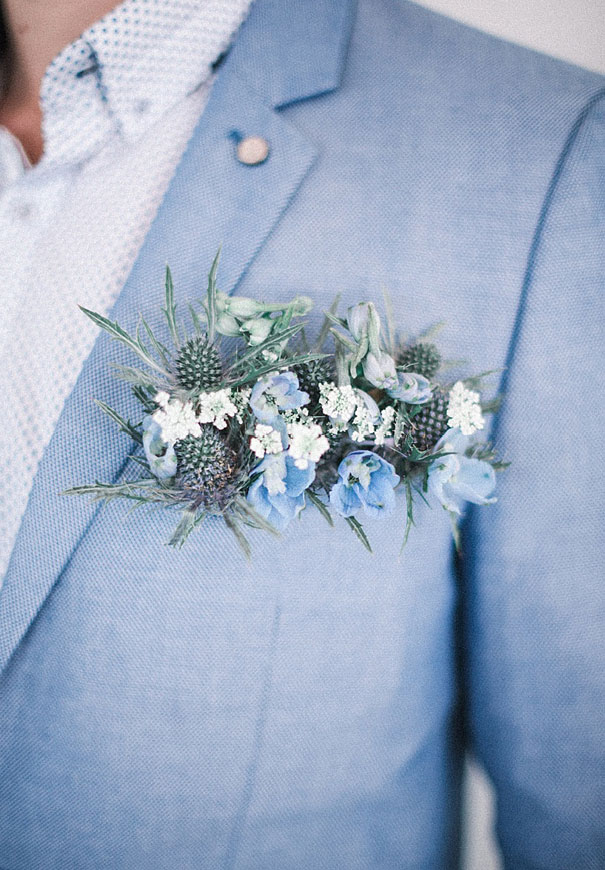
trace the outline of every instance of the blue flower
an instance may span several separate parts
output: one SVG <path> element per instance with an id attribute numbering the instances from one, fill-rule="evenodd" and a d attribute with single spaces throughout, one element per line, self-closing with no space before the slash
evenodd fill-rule
<path id="1" fill-rule="evenodd" d="M 400 479 L 392 465 L 375 453 L 363 450 L 350 452 L 342 461 L 338 468 L 339 479 L 330 492 L 330 503 L 336 512 L 345 517 L 353 516 L 361 507 L 370 517 L 378 517 L 390 513 L 395 506 L 394 490 Z"/>
<path id="2" fill-rule="evenodd" d="M 257 512 L 279 531 L 283 531 L 289 523 L 305 506 L 304 492 L 315 479 L 315 463 L 309 462 L 305 469 L 298 468 L 293 458 L 284 452 L 277 454 L 268 455 L 252 470 L 252 474 L 260 474 L 252 484 L 248 492 L 247 499 Z"/>
<path id="3" fill-rule="evenodd" d="M 387 388 L 387 392 L 391 397 L 410 404 L 423 404 L 430 400 L 432 396 L 432 388 L 429 380 L 425 377 L 419 374 L 411 372 L 403 372 L 399 371 L 397 374 L 398 378 L 398 384 L 392 388 Z"/>
<path id="4" fill-rule="evenodd" d="M 285 371 L 260 378 L 253 387 L 250 399 L 250 405 L 255 416 L 262 423 L 276 427 L 279 420 L 279 411 L 299 408 L 309 402 L 309 396 L 306 392 L 299 390 L 299 382 L 295 372 Z"/>
<path id="5" fill-rule="evenodd" d="M 465 501 L 481 505 L 496 502 L 495 498 L 491 496 L 496 484 L 494 468 L 485 461 L 463 455 L 468 443 L 468 437 L 456 430 L 451 429 L 444 434 L 436 446 L 435 450 L 450 450 L 450 454 L 435 459 L 428 469 L 428 489 L 446 509 L 456 514 L 461 514 Z"/>
<path id="6" fill-rule="evenodd" d="M 176 475 L 177 461 L 173 444 L 163 440 L 161 436 L 161 426 L 149 415 L 143 419 L 143 448 L 152 473 L 160 480 L 168 479 Z"/>

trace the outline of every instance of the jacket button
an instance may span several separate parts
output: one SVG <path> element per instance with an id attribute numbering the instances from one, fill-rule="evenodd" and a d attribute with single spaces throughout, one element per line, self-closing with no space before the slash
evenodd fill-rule
<path id="1" fill-rule="evenodd" d="M 237 146 L 237 159 L 242 163 L 248 165 L 256 165 L 264 162 L 267 158 L 269 154 L 269 144 L 265 139 L 259 136 L 250 136 L 242 139 Z"/>

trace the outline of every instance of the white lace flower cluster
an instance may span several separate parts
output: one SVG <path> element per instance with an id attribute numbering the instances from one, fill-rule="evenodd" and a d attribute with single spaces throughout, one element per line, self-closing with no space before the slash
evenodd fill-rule
<path id="1" fill-rule="evenodd" d="M 330 420 L 332 432 L 339 433 L 347 429 L 352 440 L 359 443 L 374 438 L 376 445 L 382 445 L 393 432 L 395 409 L 391 406 L 386 406 L 381 413 L 377 404 L 369 394 L 360 389 L 347 386 L 340 387 L 332 383 L 327 382 L 320 385 L 320 404 L 323 411 Z"/>
<path id="2" fill-rule="evenodd" d="M 238 409 L 232 400 L 232 391 L 228 388 L 200 394 L 198 402 L 199 410 L 197 419 L 200 423 L 205 424 L 210 423 L 220 430 L 226 428 L 227 424 L 227 418 L 234 417 L 237 413 Z"/>
<path id="3" fill-rule="evenodd" d="M 303 470 L 307 468 L 310 462 L 316 464 L 329 449 L 330 445 L 320 425 L 313 422 L 295 422 L 287 425 L 288 439 L 288 452 L 294 460 L 296 467 Z"/>
<path id="4" fill-rule="evenodd" d="M 245 395 L 235 393 L 229 388 L 207 393 L 201 393 L 197 402 L 182 401 L 176 397 L 171 397 L 166 391 L 159 391 L 154 398 L 159 407 L 151 416 L 160 428 L 160 437 L 167 443 L 172 444 L 191 435 L 198 438 L 201 434 L 200 425 L 211 424 L 221 431 L 227 426 L 228 418 L 235 417 L 242 420 L 242 415 L 249 398 L 249 390 Z"/>
<path id="5" fill-rule="evenodd" d="M 449 400 L 447 410 L 448 421 L 451 428 L 459 428 L 464 435 L 470 435 L 476 431 L 484 428 L 484 419 L 480 403 L 480 394 L 465 387 L 463 381 L 459 381 L 454 384 L 449 394 Z"/>
<path id="6" fill-rule="evenodd" d="M 281 433 L 268 424 L 258 423 L 255 428 L 253 437 L 250 440 L 250 449 L 260 460 L 267 454 L 277 454 L 281 452 L 283 448 L 282 437 Z"/>
<path id="7" fill-rule="evenodd" d="M 306 415 L 288 412 L 283 416 L 291 419 L 286 424 L 285 434 L 268 424 L 257 423 L 249 445 L 251 450 L 260 460 L 266 455 L 278 454 L 285 450 L 291 456 L 297 468 L 306 469 L 310 463 L 317 463 L 330 447 L 329 441 L 325 435 L 321 426 Z"/>
<path id="8" fill-rule="evenodd" d="M 161 391 L 155 395 L 155 401 L 159 407 L 152 415 L 152 419 L 159 425 L 162 440 L 168 443 L 172 443 L 185 438 L 190 434 L 197 438 L 200 434 L 200 428 L 193 404 L 189 402 L 183 402 L 176 398 L 171 398 L 167 392 Z"/>

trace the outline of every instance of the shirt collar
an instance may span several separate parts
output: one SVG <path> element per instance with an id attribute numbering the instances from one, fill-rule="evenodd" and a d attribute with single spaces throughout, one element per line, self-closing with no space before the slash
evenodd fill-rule
<path id="1" fill-rule="evenodd" d="M 125 1 L 97 22 L 60 53 L 48 67 L 41 86 L 45 151 L 41 163 L 47 166 L 82 162 L 95 153 L 112 137 L 118 136 L 127 141 L 136 140 L 169 109 L 210 78 L 214 62 L 227 49 L 253 0 L 131 0 Z"/>

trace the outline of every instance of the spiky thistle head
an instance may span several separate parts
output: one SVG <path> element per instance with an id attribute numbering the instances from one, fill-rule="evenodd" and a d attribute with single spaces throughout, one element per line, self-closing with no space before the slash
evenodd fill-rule
<path id="1" fill-rule="evenodd" d="M 427 343 L 419 342 L 404 349 L 400 354 L 398 360 L 398 365 L 408 371 L 420 374 L 430 380 L 436 374 L 440 367 L 442 359 L 437 347 L 431 343 Z"/>
<path id="2" fill-rule="evenodd" d="M 181 346 L 175 363 L 177 380 L 180 386 L 189 391 L 201 392 L 211 390 L 220 385 L 222 378 L 222 368 L 220 356 L 217 349 L 213 345 L 209 344 L 206 338 L 200 335 L 190 339 Z"/>
<path id="3" fill-rule="evenodd" d="M 238 470 L 237 455 L 214 426 L 206 424 L 201 426 L 201 435 L 197 437 L 190 435 L 174 444 L 177 458 L 177 484 L 200 505 L 211 506 L 222 506 L 233 492 L 233 486 Z"/>
<path id="4" fill-rule="evenodd" d="M 397 445 L 399 449 L 404 449 L 406 444 L 415 447 L 420 451 L 424 452 L 432 449 L 449 427 L 447 414 L 448 402 L 448 395 L 438 388 L 433 391 L 433 399 L 422 406 L 422 410 L 411 419 L 408 425 L 406 425 Z"/>
<path id="5" fill-rule="evenodd" d="M 313 360 L 294 366 L 293 369 L 298 378 L 300 389 L 308 393 L 312 404 L 316 404 L 319 400 L 319 387 L 321 383 L 333 381 L 335 377 L 335 370 L 333 360 L 328 357 L 320 359 Z"/>

